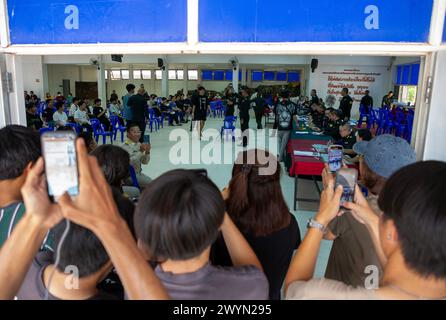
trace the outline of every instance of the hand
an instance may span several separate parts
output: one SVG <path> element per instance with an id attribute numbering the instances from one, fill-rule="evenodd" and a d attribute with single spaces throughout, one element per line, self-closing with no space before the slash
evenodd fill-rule
<path id="1" fill-rule="evenodd" d="M 335 178 L 335 176 L 331 171 L 328 164 L 326 163 L 325 162 L 324 167 L 322 174 L 322 179 L 323 189 L 325 189 L 328 187 L 328 183 L 330 179 L 334 180 Z"/>
<path id="2" fill-rule="evenodd" d="M 368 203 L 366 199 L 363 195 L 358 185 L 356 185 L 355 190 L 355 196 L 354 203 L 350 202 L 344 203 L 344 207 L 351 210 L 352 215 L 356 220 L 362 224 L 368 224 L 372 223 L 373 219 L 377 217 L 377 216 L 371 208 Z"/>
<path id="3" fill-rule="evenodd" d="M 27 213 L 33 215 L 45 229 L 49 229 L 53 227 L 61 221 L 63 217 L 59 205 L 52 203 L 48 197 L 46 179 L 43 174 L 44 168 L 44 163 L 43 158 L 39 158 L 28 174 L 25 183 L 21 189 L 22 194 Z"/>
<path id="4" fill-rule="evenodd" d="M 77 224 L 89 229 L 94 232 L 101 231 L 107 232 L 110 227 L 119 227 L 123 221 L 119 214 L 110 189 L 99 166 L 96 158 L 88 155 L 83 139 L 76 140 L 76 147 L 78 156 L 79 178 L 80 193 L 74 202 L 66 193 L 61 197 L 59 201 L 60 206 L 63 216 Z"/>
<path id="5" fill-rule="evenodd" d="M 149 154 L 151 149 L 151 144 L 144 144 L 143 143 L 146 154 Z"/>
<path id="6" fill-rule="evenodd" d="M 342 186 L 338 186 L 335 191 L 334 186 L 334 179 L 332 175 L 324 170 L 324 172 L 326 183 L 326 187 L 321 194 L 320 205 L 319 210 L 315 218 L 318 222 L 326 226 L 339 214 L 340 202 L 343 190 Z"/>

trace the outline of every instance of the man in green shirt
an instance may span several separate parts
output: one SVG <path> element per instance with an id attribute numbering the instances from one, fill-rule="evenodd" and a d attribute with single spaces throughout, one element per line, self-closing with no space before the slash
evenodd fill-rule
<path id="1" fill-rule="evenodd" d="M 41 155 L 40 140 L 39 134 L 34 132 L 31 128 L 15 125 L 11 125 L 0 129 L 0 226 L 0 248 L 6 240 L 11 234 L 14 228 L 25 213 L 25 209 L 21 193 L 21 189 L 32 166 Z M 44 245 L 48 249 L 52 250 L 50 245 Z M 45 243 L 48 243 L 48 235 Z"/>

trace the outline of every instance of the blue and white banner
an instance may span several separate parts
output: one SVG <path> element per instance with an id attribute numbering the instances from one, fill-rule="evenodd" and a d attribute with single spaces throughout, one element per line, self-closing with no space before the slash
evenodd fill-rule
<path id="1" fill-rule="evenodd" d="M 187 42 L 187 0 L 7 0 L 8 9 L 11 44 L 59 44 L 122 43 L 161 42 Z"/>
<path id="2" fill-rule="evenodd" d="M 428 41 L 433 4 L 433 0 L 241 0 L 200 0 L 199 25 L 199 39 L 203 42 L 413 42 L 422 43 Z"/>

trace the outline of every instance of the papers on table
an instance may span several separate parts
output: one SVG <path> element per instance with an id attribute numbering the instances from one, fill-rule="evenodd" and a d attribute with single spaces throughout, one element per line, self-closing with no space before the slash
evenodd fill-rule
<path id="1" fill-rule="evenodd" d="M 307 131 L 297 131 L 294 133 L 303 135 L 307 135 L 310 133 Z"/>
<path id="2" fill-rule="evenodd" d="M 327 153 L 328 151 L 327 145 L 319 144 L 315 144 L 311 146 L 318 152 L 321 153 Z"/>
<path id="3" fill-rule="evenodd" d="M 293 152 L 295 156 L 301 156 L 316 157 L 320 157 L 320 153 L 319 152 L 311 151 L 306 151 L 294 150 L 294 152 Z"/>

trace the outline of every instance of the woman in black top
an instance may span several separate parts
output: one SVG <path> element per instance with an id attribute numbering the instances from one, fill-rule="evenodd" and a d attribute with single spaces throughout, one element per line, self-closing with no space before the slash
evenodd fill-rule
<path id="1" fill-rule="evenodd" d="M 110 131 L 111 127 L 110 121 L 109 120 L 106 115 L 107 111 L 107 109 L 104 110 L 101 105 L 101 101 L 100 99 L 96 99 L 94 102 L 94 104 L 93 113 L 98 120 L 103 124 L 105 132 L 106 131 Z"/>
<path id="2" fill-rule="evenodd" d="M 226 101 L 226 111 L 225 116 L 234 116 L 235 107 L 237 99 L 237 98 L 232 89 L 233 88 L 229 88 L 226 93 L 225 97 Z"/>
<path id="3" fill-rule="evenodd" d="M 270 285 L 270 299 L 279 300 L 281 296 L 280 291 L 294 251 L 299 245 L 301 241 L 300 232 L 295 217 L 290 213 L 283 196 L 280 184 L 280 166 L 276 157 L 263 150 L 255 149 L 241 152 L 233 167 L 232 178 L 226 193 L 226 207 L 229 215 L 243 234 L 261 262 Z M 224 244 L 220 237 L 212 248 L 212 257 L 213 263 L 224 266 L 231 265 L 231 260 Z"/>

